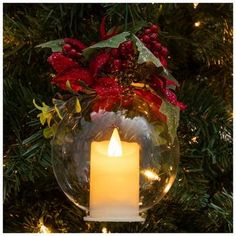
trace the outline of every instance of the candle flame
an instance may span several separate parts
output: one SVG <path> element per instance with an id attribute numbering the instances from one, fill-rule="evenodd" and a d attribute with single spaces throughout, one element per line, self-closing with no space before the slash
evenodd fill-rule
<path id="1" fill-rule="evenodd" d="M 109 157 L 121 157 L 122 155 L 122 149 L 120 137 L 118 131 L 116 127 L 113 131 L 108 147 L 108 152 L 107 152 Z"/>

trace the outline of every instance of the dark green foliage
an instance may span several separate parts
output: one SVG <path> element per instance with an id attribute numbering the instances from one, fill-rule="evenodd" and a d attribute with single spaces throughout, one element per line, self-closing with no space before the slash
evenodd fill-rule
<path id="1" fill-rule="evenodd" d="M 199 4 L 195 10 L 191 4 L 74 4 L 4 4 L 4 108 L 4 232 L 38 232 L 40 219 L 54 232 L 101 232 L 103 227 L 112 232 L 232 232 L 232 189 L 232 89 L 232 4 Z M 181 158 L 178 175 L 174 185 L 169 192 L 159 204 L 147 212 L 147 217 L 145 223 L 87 223 L 83 221 L 83 213 L 68 200 L 57 184 L 52 171 L 50 161 L 50 142 L 42 137 L 42 128 L 36 117 L 38 113 L 33 106 L 32 99 L 36 98 L 38 105 L 41 100 L 52 105 L 51 98 L 58 90 L 49 84 L 53 71 L 47 63 L 47 57 L 51 54 L 48 49 L 35 48 L 36 45 L 52 40 L 68 37 L 75 37 L 88 44 L 99 41 L 98 29 L 102 18 L 107 13 L 110 17 L 107 21 L 107 30 L 116 24 L 126 28 L 135 27 L 146 20 L 160 25 L 161 29 L 160 37 L 163 45 L 169 48 L 169 66 L 172 73 L 180 83 L 179 99 L 188 105 L 188 109 L 181 113 L 178 135 L 181 149 Z M 193 25 L 199 21 L 199 27 Z"/>

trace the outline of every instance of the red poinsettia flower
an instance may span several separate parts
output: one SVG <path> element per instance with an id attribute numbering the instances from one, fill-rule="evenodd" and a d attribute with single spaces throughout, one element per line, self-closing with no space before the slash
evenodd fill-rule
<path id="1" fill-rule="evenodd" d="M 99 53 L 90 61 L 89 67 L 89 71 L 90 70 L 93 76 L 93 77 L 97 77 L 98 74 L 107 63 L 109 62 L 110 58 L 110 54 L 106 52 L 103 51 Z"/>
<path id="2" fill-rule="evenodd" d="M 96 102 L 93 107 L 94 112 L 95 111 L 97 111 L 100 109 L 107 110 L 105 111 L 110 111 L 118 104 L 120 104 L 122 96 L 121 98 L 121 95 L 123 90 L 121 86 L 119 85 L 115 79 L 116 78 L 106 77 L 101 77 L 103 78 L 98 78 L 93 86 L 92 85 L 93 88 L 96 92 L 98 96 L 98 98 Z"/>
<path id="3" fill-rule="evenodd" d="M 154 75 L 151 77 L 151 81 L 150 86 L 154 89 L 159 91 L 164 95 L 168 102 L 169 102 L 174 105 L 178 106 L 181 110 L 184 110 L 188 107 L 184 103 L 177 101 L 177 97 L 175 93 L 171 90 L 167 88 L 168 86 L 172 85 L 177 86 L 177 85 L 174 81 L 166 79 L 167 78 L 160 76 Z"/>
<path id="4" fill-rule="evenodd" d="M 61 72 L 54 77 L 51 82 L 53 84 L 55 84 L 61 88 L 61 89 L 65 90 L 69 89 L 68 88 L 66 84 L 68 80 L 70 85 L 70 86 L 72 90 L 76 92 L 78 91 L 82 91 L 83 89 L 80 83 L 80 81 L 82 81 L 86 83 L 87 85 L 91 85 L 93 81 L 91 74 L 89 71 L 83 68 L 78 66 L 79 67 L 70 68 Z"/>
<path id="5" fill-rule="evenodd" d="M 86 69 L 81 67 L 78 63 L 69 58 L 65 56 L 60 52 L 54 52 L 48 59 L 48 61 L 58 73 L 52 80 L 50 83 L 55 84 L 59 87 L 64 90 L 68 89 L 66 84 L 68 80 L 73 91 L 82 91 L 82 87 L 80 85 L 80 81 L 83 81 L 85 84 L 90 85 L 93 83 L 93 79 L 91 74 L 89 70 Z"/>
<path id="6" fill-rule="evenodd" d="M 116 78 L 106 77 L 101 77 L 103 78 L 98 78 L 95 82 L 94 86 L 93 87 L 99 96 L 102 97 L 117 96 L 121 95 L 122 91 L 122 89 L 120 85 L 119 85 L 115 79 Z"/>
<path id="7" fill-rule="evenodd" d="M 134 91 L 136 95 L 140 96 L 140 97 L 148 103 L 149 107 L 153 112 L 153 113 L 156 118 L 161 120 L 165 122 L 167 121 L 167 117 L 159 111 L 162 103 L 162 99 L 157 95 L 154 94 L 150 91 L 145 90 L 141 89 L 135 89 Z"/>
<path id="8" fill-rule="evenodd" d="M 54 52 L 49 56 L 47 60 L 52 66 L 57 73 L 59 73 L 65 70 L 66 69 L 71 68 L 69 67 L 79 66 L 79 64 L 71 59 L 62 54 L 64 53 L 58 52 Z"/>

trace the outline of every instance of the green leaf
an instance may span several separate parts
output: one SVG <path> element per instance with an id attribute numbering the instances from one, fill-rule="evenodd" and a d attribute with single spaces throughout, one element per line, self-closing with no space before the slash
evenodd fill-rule
<path id="1" fill-rule="evenodd" d="M 48 139 L 53 137 L 55 133 L 56 132 L 57 126 L 58 125 L 54 124 L 50 127 L 48 127 L 43 130 L 43 133 L 44 137 Z"/>
<path id="2" fill-rule="evenodd" d="M 37 45 L 36 47 L 47 48 L 51 48 L 52 52 L 61 52 L 62 50 L 62 46 L 64 43 L 64 39 L 59 39 L 57 40 L 49 41 L 45 43 Z"/>
<path id="3" fill-rule="evenodd" d="M 106 48 L 104 47 L 114 48 L 118 48 L 121 43 L 127 40 L 127 37 L 131 34 L 128 32 L 125 32 L 118 34 L 109 39 L 102 41 L 99 42 L 83 50 L 82 54 L 87 60 L 90 57 L 93 52 L 100 48 Z"/>
<path id="4" fill-rule="evenodd" d="M 168 102 L 164 100 L 163 100 L 162 104 L 160 108 L 160 112 L 162 112 L 167 118 L 167 122 L 168 132 L 170 136 L 172 143 L 173 143 L 176 136 L 177 129 L 179 124 L 179 115 L 180 111 L 179 107 L 175 106 Z"/>
<path id="5" fill-rule="evenodd" d="M 134 34 L 132 34 L 133 41 L 135 41 L 137 47 L 139 52 L 138 63 L 141 64 L 145 63 L 146 62 L 150 62 L 154 63 L 157 67 L 158 68 L 162 67 L 162 71 L 160 72 L 160 76 L 161 75 L 169 79 L 170 80 L 174 81 L 177 85 L 179 85 L 178 82 L 168 71 L 161 63 L 159 59 L 154 55 L 152 53 Z"/>
<path id="6" fill-rule="evenodd" d="M 167 141 L 163 136 L 162 138 L 162 134 L 164 131 L 164 127 L 161 125 L 156 124 L 154 127 L 156 139 L 156 142 L 158 146 L 160 145 L 164 145 L 168 142 Z"/>

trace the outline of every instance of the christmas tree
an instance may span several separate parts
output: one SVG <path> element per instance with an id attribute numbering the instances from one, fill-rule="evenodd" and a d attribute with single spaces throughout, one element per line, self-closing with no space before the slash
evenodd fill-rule
<path id="1" fill-rule="evenodd" d="M 233 5 L 228 3 L 206 4 L 160 4 L 78 4 L 15 4 L 5 3 L 3 27 L 4 41 L 4 78 L 3 82 L 4 132 L 4 157 L 3 161 L 4 189 L 4 213 L 3 232 L 10 232 L 134 232 L 191 232 L 233 232 L 233 182 L 232 178 L 233 168 L 232 152 L 233 147 L 232 134 L 232 38 L 233 30 L 232 25 Z M 189 108 L 181 112 L 178 133 L 180 145 L 180 163 L 177 176 L 174 184 L 166 196 L 154 207 L 147 212 L 146 220 L 141 223 L 90 223 L 83 220 L 84 213 L 67 199 L 57 183 L 52 170 L 50 140 L 43 137 L 43 127 L 37 117 L 38 112 L 33 103 L 33 99 L 50 104 L 58 89 L 49 82 L 54 72 L 47 62 L 51 50 L 36 48 L 39 44 L 52 40 L 68 38 L 76 38 L 88 45 L 100 41 L 98 30 L 104 16 L 106 16 L 106 29 L 119 25 L 125 32 L 151 22 L 160 27 L 159 37 L 161 44 L 168 48 L 168 68 L 180 84 L 178 99 L 184 102 Z"/>

